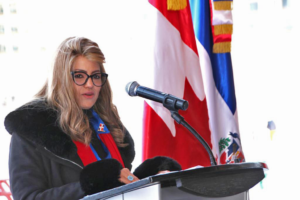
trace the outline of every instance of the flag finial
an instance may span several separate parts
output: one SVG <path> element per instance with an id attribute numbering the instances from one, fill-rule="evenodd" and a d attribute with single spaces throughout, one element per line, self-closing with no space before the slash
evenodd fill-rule
<path id="1" fill-rule="evenodd" d="M 186 8 L 187 4 L 187 0 L 167 0 L 167 9 L 170 10 L 181 10 Z"/>

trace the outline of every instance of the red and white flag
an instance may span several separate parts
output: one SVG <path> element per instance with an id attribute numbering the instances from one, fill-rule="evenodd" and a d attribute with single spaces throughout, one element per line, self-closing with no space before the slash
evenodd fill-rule
<path id="1" fill-rule="evenodd" d="M 178 111 L 192 127 L 203 137 L 210 147 L 212 147 L 211 140 L 211 133 L 209 127 L 209 121 L 206 98 L 203 83 L 193 26 L 192 18 L 188 2 L 184 9 L 174 11 L 167 8 L 167 0 L 149 0 L 150 5 L 155 16 L 156 26 L 154 45 L 154 59 L 153 66 L 154 70 L 153 85 L 146 86 L 159 91 L 165 92 L 186 100 L 189 102 L 189 108 L 185 111 Z M 171 117 L 170 112 L 159 103 L 149 101 L 145 101 L 143 133 L 144 134 L 143 143 L 143 160 L 159 155 L 167 156 L 173 158 L 179 162 L 183 169 L 198 165 L 206 166 L 210 166 L 210 161 L 207 153 L 197 139 L 183 127 L 175 122 Z"/>

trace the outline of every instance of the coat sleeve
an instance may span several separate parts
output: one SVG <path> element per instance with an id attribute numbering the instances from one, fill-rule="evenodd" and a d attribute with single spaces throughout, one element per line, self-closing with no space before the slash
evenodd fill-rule
<path id="1" fill-rule="evenodd" d="M 124 147 L 118 147 L 121 155 L 122 156 L 125 167 L 131 170 L 132 166 L 132 163 L 134 159 L 135 155 L 134 141 L 133 140 L 130 134 L 126 128 L 125 127 L 124 143 L 128 145 Z"/>
<path id="2" fill-rule="evenodd" d="M 46 173 L 44 173 L 44 169 L 42 161 L 42 155 L 37 151 L 35 146 L 30 142 L 16 134 L 12 134 L 11 142 L 10 146 L 9 165 L 9 172 L 11 187 L 12 194 L 14 199 L 21 200 L 48 200 L 59 199 L 70 200 L 79 199 L 84 197 L 85 193 L 82 189 L 79 181 L 71 183 L 58 187 L 53 188 L 49 188 L 47 180 Z"/>

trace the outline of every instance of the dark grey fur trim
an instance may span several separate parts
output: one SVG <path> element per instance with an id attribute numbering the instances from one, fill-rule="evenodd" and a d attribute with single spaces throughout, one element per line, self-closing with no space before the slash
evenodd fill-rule
<path id="1" fill-rule="evenodd" d="M 155 158 L 145 160 L 143 163 L 136 168 L 133 174 L 139 178 L 140 179 L 147 178 L 145 177 L 151 176 L 156 174 L 160 171 L 168 170 L 171 171 L 176 171 L 181 170 L 181 167 L 179 163 L 175 160 L 169 157 L 157 156 L 158 157 L 153 157 Z"/>
<path id="2" fill-rule="evenodd" d="M 80 176 L 80 183 L 83 190 L 85 191 L 86 195 L 88 195 L 92 194 L 106 190 L 123 185 L 125 185 L 124 184 L 118 181 L 120 175 L 120 171 L 123 167 L 122 166 L 117 160 L 113 159 L 104 159 L 106 160 L 101 160 L 88 165 L 81 171 Z"/>
<path id="3" fill-rule="evenodd" d="M 42 100 L 37 100 L 27 104 L 12 112 L 5 118 L 5 126 L 7 131 L 11 134 L 15 133 L 31 141 L 37 145 L 40 145 L 45 147 L 52 152 L 60 156 L 67 156 L 71 154 L 76 153 L 76 147 L 68 135 L 67 135 L 61 130 L 56 121 L 57 119 L 57 112 L 51 108 Z"/>

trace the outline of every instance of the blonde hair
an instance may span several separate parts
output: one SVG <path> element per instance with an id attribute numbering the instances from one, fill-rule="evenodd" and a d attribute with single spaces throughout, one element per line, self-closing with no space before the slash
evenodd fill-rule
<path id="1" fill-rule="evenodd" d="M 91 61 L 97 62 L 100 67 L 100 71 L 106 73 L 103 64 L 105 62 L 105 58 L 97 43 L 94 42 L 86 38 L 80 37 L 70 37 L 63 41 L 59 47 L 54 63 L 52 77 L 49 78 L 48 81 L 38 93 L 35 97 L 46 99 L 49 105 L 58 111 L 58 122 L 63 131 L 67 134 L 74 140 L 79 141 L 87 145 L 91 142 L 92 131 L 90 127 L 88 116 L 83 111 L 76 102 L 73 87 L 73 81 L 70 73 L 74 62 L 78 56 L 82 56 Z M 93 107 L 93 108 L 105 123 L 113 137 L 117 145 L 121 147 L 127 145 L 123 143 L 125 130 L 119 117 L 116 106 L 112 102 L 112 92 L 108 79 L 105 84 L 101 89 L 97 100 Z"/>

